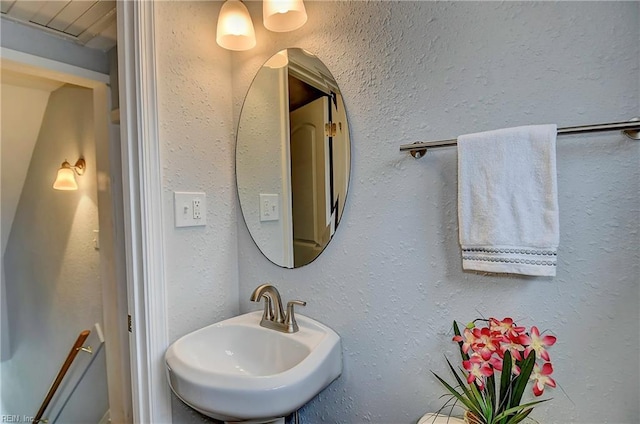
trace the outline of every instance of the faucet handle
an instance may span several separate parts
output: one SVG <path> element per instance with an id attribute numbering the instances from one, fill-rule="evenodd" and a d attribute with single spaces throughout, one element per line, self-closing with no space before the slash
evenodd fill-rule
<path id="1" fill-rule="evenodd" d="M 306 306 L 307 302 L 306 301 L 296 300 L 292 300 L 288 302 L 287 303 L 287 312 L 292 311 L 293 311 L 294 304 L 295 305 Z"/>
<path id="2" fill-rule="evenodd" d="M 284 323 L 287 328 L 287 332 L 292 333 L 298 332 L 299 328 L 295 319 L 294 310 L 294 306 L 297 305 L 302 306 L 306 306 L 307 302 L 299 300 L 292 300 L 287 303 L 287 308 Z"/>

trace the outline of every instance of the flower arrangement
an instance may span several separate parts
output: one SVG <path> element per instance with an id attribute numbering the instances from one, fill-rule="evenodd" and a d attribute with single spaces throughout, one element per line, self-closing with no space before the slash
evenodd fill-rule
<path id="1" fill-rule="evenodd" d="M 459 343 L 463 370 L 457 371 L 447 358 L 447 362 L 457 382 L 456 388 L 434 373 L 435 377 L 445 386 L 455 400 L 459 402 L 466 408 L 465 419 L 470 424 L 516 424 L 525 419 L 532 411 L 534 406 L 549 399 L 520 403 L 527 384 L 532 381 L 533 394 L 537 397 L 543 394 L 545 386 L 556 387 L 556 383 L 551 376 L 553 369 L 547 349 L 557 341 L 555 336 L 541 334 L 535 325 L 527 332 L 525 327 L 517 326 L 510 317 L 499 320 L 491 317 L 489 320 L 478 319 L 467 325 L 461 333 L 456 322 L 453 323 L 454 333 L 453 341 Z M 482 322 L 483 326 L 477 327 L 475 322 Z"/>

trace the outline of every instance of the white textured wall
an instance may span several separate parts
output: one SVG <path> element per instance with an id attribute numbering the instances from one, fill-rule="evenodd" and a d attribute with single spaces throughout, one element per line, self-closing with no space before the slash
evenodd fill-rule
<path id="1" fill-rule="evenodd" d="M 92 93 L 89 89 L 65 85 L 50 95 L 31 161 L 25 164 L 28 170 L 6 249 L 3 266 L 5 274 L 10 337 L 13 356 L 2 364 L 2 397 L 5 414 L 33 416 L 38 409 L 59 369 L 80 332 L 102 322 L 102 290 L 99 271 L 99 253 L 94 248 L 94 230 L 98 229 L 97 188 Z M 108 408 L 107 386 L 103 355 L 93 363 L 90 381 L 84 381 L 91 390 L 75 393 L 81 400 L 65 411 L 66 417 L 73 420 L 80 416 L 98 422 Z M 66 192 L 53 190 L 52 183 L 63 159 L 73 163 L 82 155 L 87 163 L 85 175 L 77 178 L 79 190 Z M 2 180 L 3 187 L 12 182 Z M 81 401 L 91 398 L 91 402 Z"/>
<path id="2" fill-rule="evenodd" d="M 237 246 L 236 227 L 236 195 L 234 171 L 234 126 L 231 113 L 230 53 L 219 48 L 215 42 L 215 20 L 220 6 L 219 2 L 155 2 L 159 113 L 161 153 L 163 167 L 165 264 L 170 342 L 196 329 L 236 314 L 238 309 Z M 174 228 L 173 203 L 173 191 L 201 191 L 207 194 L 207 227 Z M 174 423 L 190 422 L 189 415 L 198 415 L 174 398 L 173 407 Z"/>
<path id="3" fill-rule="evenodd" d="M 1 247 L 0 254 L 4 255 L 5 249 L 28 169 L 24 164 L 30 162 L 31 156 L 38 137 L 40 126 L 47 104 L 50 92 L 46 90 L 25 87 L 4 83 L 4 76 L 0 90 L 2 99 L 0 135 L 1 170 L 0 185 L 1 198 L 0 203 L 0 235 Z M 7 359 L 11 356 L 7 309 L 7 301 L 3 266 L 0 264 L 1 303 L 0 308 L 0 361 Z"/>
<path id="4" fill-rule="evenodd" d="M 319 260 L 298 270 L 283 270 L 270 263 L 258 252 L 238 214 L 238 238 L 241 311 L 259 309 L 247 300 L 252 289 L 267 280 L 276 283 L 285 299 L 297 298 L 309 301 L 303 312 L 330 325 L 343 337 L 344 375 L 302 411 L 305 423 L 412 423 L 425 411 L 438 409 L 443 391 L 429 371 L 445 372 L 444 354 L 453 354 L 449 328 L 453 319 L 465 322 L 479 316 L 513 316 L 520 324 L 552 330 L 559 339 L 551 351 L 555 366 L 555 378 L 562 388 L 551 392 L 552 401 L 535 409 L 535 417 L 543 423 L 637 423 L 639 412 L 639 236 L 639 145 L 615 133 L 559 139 L 558 166 L 561 237 L 558 274 L 554 279 L 485 275 L 462 272 L 457 235 L 456 150 L 440 149 L 418 161 L 397 151 L 400 144 L 516 125 L 554 122 L 562 126 L 624 120 L 639 114 L 639 2 L 483 3 L 383 2 L 307 3 L 309 21 L 302 29 L 288 34 L 266 33 L 261 26 L 260 4 L 248 2 L 257 29 L 258 47 L 246 53 L 233 53 L 233 118 L 237 122 L 242 101 L 259 66 L 275 52 L 286 47 L 302 47 L 316 53 L 332 71 L 343 92 L 350 121 L 353 146 L 351 186 L 345 213 L 337 234 Z"/>
<path id="5" fill-rule="evenodd" d="M 2 245 L 2 253 L 4 253 L 15 213 L 28 169 L 24 164 L 30 162 L 32 153 L 37 140 L 40 128 L 49 97 L 50 91 L 36 88 L 31 88 L 3 83 L 1 88 L 2 98 L 1 134 L 2 164 L 2 194 L 1 209 L 2 223 L 0 228 Z"/>

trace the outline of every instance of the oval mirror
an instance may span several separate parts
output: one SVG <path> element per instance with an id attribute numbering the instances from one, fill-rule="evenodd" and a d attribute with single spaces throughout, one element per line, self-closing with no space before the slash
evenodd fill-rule
<path id="1" fill-rule="evenodd" d="M 237 188 L 243 216 L 252 238 L 262 253 L 272 262 L 282 267 L 293 268 L 304 266 L 318 257 L 332 238 L 341 220 L 348 188 L 350 173 L 350 139 L 345 108 L 339 87 L 326 66 L 315 56 L 301 49 L 291 48 L 277 53 L 260 68 L 248 91 L 241 112 L 237 134 L 236 161 Z"/>

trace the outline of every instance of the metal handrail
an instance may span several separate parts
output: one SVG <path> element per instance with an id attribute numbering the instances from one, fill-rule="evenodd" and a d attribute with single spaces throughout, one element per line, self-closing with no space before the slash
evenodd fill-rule
<path id="1" fill-rule="evenodd" d="M 37 413 L 33 419 L 32 424 L 37 424 L 41 422 L 47 422 L 47 420 L 41 418 L 60 385 L 70 367 L 80 350 L 90 350 L 82 346 L 90 334 L 90 330 L 84 330 L 79 335 L 69 353 L 53 383 L 52 384 Z"/>

